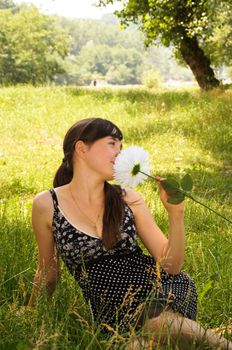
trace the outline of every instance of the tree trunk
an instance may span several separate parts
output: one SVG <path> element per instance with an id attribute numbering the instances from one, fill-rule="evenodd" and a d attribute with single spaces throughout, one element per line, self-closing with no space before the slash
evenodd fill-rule
<path id="1" fill-rule="evenodd" d="M 192 71 L 201 89 L 205 90 L 209 90 L 213 88 L 218 87 L 220 84 L 219 80 L 215 77 L 213 69 L 210 66 L 210 61 L 208 57 L 204 54 L 203 50 L 199 47 L 197 39 L 195 38 L 184 37 L 181 42 L 180 47 L 180 51 L 183 58 Z"/>

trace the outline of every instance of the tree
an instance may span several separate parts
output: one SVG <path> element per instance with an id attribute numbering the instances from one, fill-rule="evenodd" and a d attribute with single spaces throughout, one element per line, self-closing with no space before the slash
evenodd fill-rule
<path id="1" fill-rule="evenodd" d="M 62 69 L 60 62 L 68 53 L 68 45 L 69 41 L 68 36 L 64 31 L 56 25 L 52 17 L 41 14 L 35 6 L 23 7 L 14 14 L 10 9 L 4 9 L 0 10 L 0 21 L 1 25 L 0 34 L 0 83 L 5 84 L 27 83 L 38 84 L 53 80 L 56 74 L 60 73 Z"/>
<path id="2" fill-rule="evenodd" d="M 88 19 L 71 19 L 57 16 L 57 23 L 63 27 L 69 33 L 72 38 L 72 42 L 70 48 L 70 55 L 78 55 L 83 47 L 87 46 L 91 42 L 95 45 L 106 45 L 110 47 L 114 47 L 120 45 L 124 47 L 133 48 L 137 48 L 139 52 L 144 49 L 143 40 L 143 36 L 140 32 L 133 30 L 119 30 L 118 25 L 110 23 L 105 23 L 103 20 L 99 21 Z"/>
<path id="3" fill-rule="evenodd" d="M 143 59 L 141 53 L 136 50 L 131 48 L 127 49 L 120 46 L 110 47 L 106 45 L 95 45 L 91 42 L 89 42 L 82 49 L 79 55 L 73 58 L 73 64 L 69 67 L 71 75 L 67 82 L 74 82 L 76 76 L 76 82 L 80 84 L 88 84 L 92 81 L 93 77 L 97 76 L 103 79 L 104 77 L 110 84 L 134 84 L 139 82 L 139 74 L 138 70 L 142 63 Z M 70 56 L 66 61 L 70 61 L 72 58 Z"/>
<path id="4" fill-rule="evenodd" d="M 123 3 L 122 10 L 114 12 L 121 19 L 121 23 L 126 26 L 131 22 L 136 23 L 146 36 L 146 45 L 150 45 L 160 40 L 162 44 L 166 46 L 173 45 L 176 51 L 181 57 L 186 64 L 190 67 L 199 85 L 202 89 L 207 90 L 219 86 L 219 82 L 216 78 L 213 70 L 210 65 L 210 60 L 200 45 L 211 36 L 217 19 L 217 13 L 225 6 L 230 13 L 232 9 L 232 4 L 230 0 L 223 0 L 219 1 L 213 0 L 143 0 L 139 1 L 135 0 L 116 0 Z M 99 5 L 104 6 L 115 1 L 112 0 L 99 0 Z"/>
<path id="5" fill-rule="evenodd" d="M 160 84 L 161 80 L 160 74 L 156 71 L 153 69 L 149 69 L 151 70 L 144 71 L 143 75 L 142 76 L 142 81 L 143 85 L 144 85 L 148 88 L 152 89 L 153 88 L 158 88 Z"/>
<path id="6" fill-rule="evenodd" d="M 0 0 L 0 9 L 15 9 L 17 7 L 12 0 Z"/>
<path id="7" fill-rule="evenodd" d="M 106 78 L 109 83 L 122 85 L 127 84 L 135 84 L 140 82 L 140 68 L 142 64 L 143 60 L 141 53 L 136 50 L 132 48 L 124 48 L 120 46 L 115 46 L 117 47 L 112 48 L 112 61 L 109 69 L 106 75 Z"/>

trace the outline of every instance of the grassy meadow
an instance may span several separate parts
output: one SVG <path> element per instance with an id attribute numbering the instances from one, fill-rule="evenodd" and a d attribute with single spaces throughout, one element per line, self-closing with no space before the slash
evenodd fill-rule
<path id="1" fill-rule="evenodd" d="M 120 89 L 95 89 L 67 87 L 37 87 L 23 86 L 17 87 L 0 88 L 0 273 L 0 350 L 54 349 L 71 350 L 124 349 L 128 339 L 115 334 L 110 340 L 105 339 L 92 322 L 90 313 L 83 299 L 78 286 L 63 266 L 61 279 L 52 299 L 47 300 L 44 294 L 40 296 L 36 306 L 30 310 L 24 308 L 28 301 L 37 261 L 37 250 L 31 226 L 30 217 L 32 200 L 36 193 L 51 188 L 54 174 L 62 159 L 62 142 L 65 132 L 73 123 L 82 118 L 94 116 L 110 119 L 122 129 L 124 134 L 124 147 L 131 145 L 140 145 L 149 151 L 154 174 L 165 176 L 172 175 L 177 178 L 186 173 L 190 173 L 194 181 L 193 196 L 232 220 L 231 210 L 232 196 L 232 89 L 221 92 L 202 93 L 198 90 L 170 90 L 150 91 L 142 88 Z M 198 320 L 206 327 L 225 329 L 226 335 L 231 338 L 231 331 L 227 326 L 232 324 L 232 225 L 196 203 L 186 199 L 186 254 L 184 268 L 196 281 L 199 295 Z M 167 234 L 167 216 L 160 202 L 154 182 L 149 180 L 138 188 L 144 197 L 161 229 Z"/>

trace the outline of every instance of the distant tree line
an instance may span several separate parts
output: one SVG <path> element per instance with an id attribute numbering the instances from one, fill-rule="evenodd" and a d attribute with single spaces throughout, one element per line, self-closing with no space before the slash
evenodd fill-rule
<path id="1" fill-rule="evenodd" d="M 171 79 L 190 80 L 192 79 L 191 71 L 179 66 L 171 55 L 171 50 L 163 47 L 161 48 L 153 47 L 148 50 L 144 49 L 144 37 L 134 26 L 126 30 L 119 30 L 119 23 L 115 23 L 115 16 L 109 15 L 104 15 L 101 21 L 97 21 L 85 19 L 71 19 L 57 17 L 58 22 L 71 36 L 71 40 L 70 50 L 64 62 L 65 74 L 60 74 L 56 79 L 57 83 L 70 84 L 89 84 L 93 79 L 104 80 L 110 84 L 140 84 L 144 74 L 149 70 L 159 71 L 161 77 L 165 80 Z"/>
<path id="2" fill-rule="evenodd" d="M 0 0 L 0 84 L 16 84 L 20 83 L 45 84 L 52 82 L 59 84 L 69 84 L 84 85 L 89 84 L 94 80 L 102 80 L 111 84 L 140 84 L 145 76 L 159 73 L 160 79 L 167 80 L 171 79 L 186 80 L 191 80 L 193 76 L 191 71 L 185 67 L 178 65 L 172 55 L 172 48 L 151 46 L 147 49 L 144 48 L 144 34 L 139 31 L 134 24 L 125 30 L 120 30 L 120 22 L 114 15 L 104 15 L 101 21 L 82 19 L 73 20 L 57 16 L 49 16 L 41 13 L 35 6 L 17 5 L 11 0 Z M 212 57 L 214 63 L 219 66 L 223 64 L 232 65 L 232 40 L 229 34 L 230 28 L 222 31 L 218 25 L 215 29 L 215 34 L 208 43 L 204 50 Z M 225 12 L 221 12 L 222 23 L 226 22 Z M 222 44 L 225 39 L 228 45 Z"/>

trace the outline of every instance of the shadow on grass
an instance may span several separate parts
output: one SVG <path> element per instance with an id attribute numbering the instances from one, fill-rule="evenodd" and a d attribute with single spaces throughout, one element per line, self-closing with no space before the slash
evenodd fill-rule
<path id="1" fill-rule="evenodd" d="M 126 128 L 125 133 L 125 139 L 138 141 L 138 143 L 154 140 L 156 135 L 168 137 L 167 143 L 170 142 L 176 135 L 185 138 L 198 148 L 209 151 L 216 160 L 223 161 L 225 165 L 225 170 L 229 171 L 229 164 L 232 171 L 232 143 L 230 142 L 232 129 L 230 125 L 230 119 L 222 121 L 221 119 L 221 115 L 215 113 L 214 117 L 206 118 L 199 117 L 193 119 L 189 118 L 182 121 L 180 118 L 176 119 L 170 119 L 168 115 L 161 116 L 155 119 L 144 119 L 138 126 L 134 125 Z M 224 118 L 228 118 L 226 114 Z"/>
<path id="2" fill-rule="evenodd" d="M 72 88 L 68 87 L 67 90 L 68 93 L 73 96 L 83 96 L 88 95 L 99 101 L 112 101 L 112 99 L 116 100 L 123 102 L 128 101 L 132 103 L 138 102 L 139 103 L 147 103 L 152 106 L 156 106 L 158 102 L 159 103 L 165 102 L 169 110 L 175 107 L 176 104 L 188 104 L 194 100 L 193 93 L 185 91 L 181 92 L 174 92 L 170 91 L 164 92 L 162 91 L 158 92 L 154 92 L 143 89 L 114 89 L 116 90 L 107 88 L 98 90 L 82 88 Z"/>
<path id="3" fill-rule="evenodd" d="M 136 113 L 137 119 L 135 125 L 125 128 L 124 132 L 126 138 L 141 141 L 147 140 L 157 134 L 162 135 L 169 133 L 181 135 L 193 141 L 202 148 L 211 152 L 216 159 L 224 161 L 226 166 L 232 163 L 232 143 L 230 142 L 232 129 L 231 124 L 232 99 L 222 93 L 216 95 L 213 93 L 204 93 L 188 91 L 150 91 L 143 89 L 130 89 L 126 90 L 118 89 L 103 89 L 67 88 L 67 92 L 74 96 L 82 96 L 87 95 L 99 102 L 103 103 L 108 102 L 118 102 L 125 104 L 124 109 L 132 121 Z M 170 112 L 177 111 L 174 117 Z M 152 119 L 147 117 L 152 114 Z"/>

